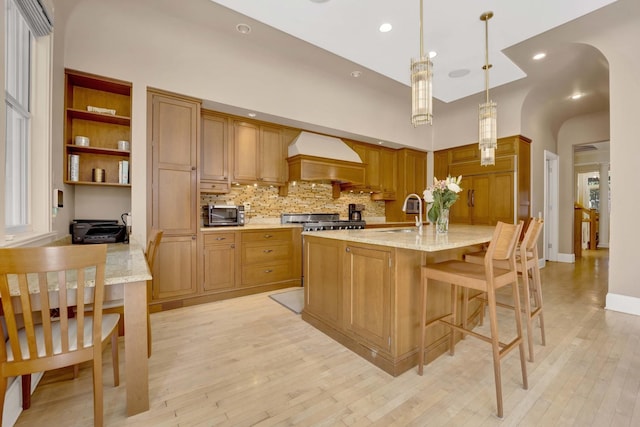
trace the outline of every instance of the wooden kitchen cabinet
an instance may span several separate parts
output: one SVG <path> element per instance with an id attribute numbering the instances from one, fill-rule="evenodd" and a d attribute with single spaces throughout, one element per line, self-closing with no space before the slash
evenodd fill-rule
<path id="1" fill-rule="evenodd" d="M 233 169 L 233 181 L 242 184 L 254 184 L 282 186 L 286 181 L 286 148 L 282 136 L 282 128 L 244 121 L 234 120 L 233 125 L 233 148 L 234 152 Z"/>
<path id="2" fill-rule="evenodd" d="M 200 101 L 193 99 L 151 89 L 148 93 L 149 119 L 149 157 L 151 165 L 149 169 L 149 220 L 150 228 L 163 230 L 164 234 L 158 250 L 158 259 L 154 265 L 153 299 L 177 298 L 195 294 L 197 290 L 197 231 L 200 216 L 196 185 L 197 158 L 200 124 Z"/>
<path id="3" fill-rule="evenodd" d="M 348 244 L 345 249 L 345 258 L 343 262 L 344 328 L 365 342 L 369 343 L 372 350 L 390 353 L 391 339 L 391 250 L 377 247 Z"/>
<path id="4" fill-rule="evenodd" d="M 452 207 L 450 213 L 450 222 L 457 223 L 494 225 L 499 221 L 511 223 L 530 218 L 530 140 L 520 135 L 498 139 L 495 165 L 487 166 L 480 166 L 477 143 L 439 151 L 434 154 L 434 169 L 453 176 L 463 175 L 461 186 L 463 190 L 458 200 Z"/>
<path id="5" fill-rule="evenodd" d="M 130 180 L 120 182 L 120 161 L 130 162 L 130 150 L 118 150 L 118 141 L 123 140 L 131 142 L 132 83 L 73 70 L 65 69 L 65 111 L 64 134 L 64 182 L 68 184 L 81 185 L 108 186 L 130 187 Z M 70 159 L 71 154 L 79 156 L 77 177 L 72 178 Z M 104 182 L 93 182 L 92 169 L 104 169 Z M 75 136 L 84 136 L 89 138 L 89 146 L 75 145 Z M 95 112 L 93 107 L 110 110 L 109 112 Z"/>
<path id="6" fill-rule="evenodd" d="M 202 110 L 202 126 L 200 156 L 200 191 L 207 193 L 228 193 L 230 190 L 230 172 L 229 167 L 230 151 L 230 146 L 228 124 L 228 118 L 206 110 Z"/>
<path id="7" fill-rule="evenodd" d="M 154 266 L 152 286 L 152 300 L 159 300 L 182 297 L 196 293 L 197 249 L 196 240 L 195 236 L 187 235 L 168 236 L 163 235 Z"/>
<path id="8" fill-rule="evenodd" d="M 344 243 L 338 240 L 328 239 L 313 239 L 305 239 L 303 254 L 305 258 L 303 263 L 305 267 L 304 289 L 305 295 L 305 310 L 332 327 L 337 329 L 342 327 L 343 309 L 342 286 L 343 276 L 342 267 L 343 263 Z"/>
<path id="9" fill-rule="evenodd" d="M 407 215 L 402 210 L 402 206 L 407 195 L 414 193 L 421 197 L 426 187 L 426 162 L 427 154 L 417 150 L 405 148 L 396 151 L 397 159 L 397 187 L 395 200 L 389 200 L 385 201 L 386 220 L 390 222 L 413 222 L 415 214 Z M 426 217 L 423 212 L 423 219 Z"/>
<path id="10" fill-rule="evenodd" d="M 301 277 L 300 240 L 300 229 L 272 229 L 270 230 L 248 231 L 241 231 L 241 279 L 238 287 L 249 287 L 280 282 L 292 282 L 299 281 Z"/>
<path id="11" fill-rule="evenodd" d="M 204 243 L 203 250 L 204 271 L 203 278 L 203 287 L 204 291 L 222 291 L 235 288 L 236 280 L 235 276 L 236 264 L 236 253 L 235 232 L 220 232 L 218 233 L 210 233 L 203 236 Z"/>
<path id="12" fill-rule="evenodd" d="M 397 178 L 397 158 L 395 150 L 364 143 L 347 140 L 345 142 L 357 153 L 365 166 L 365 182 L 361 184 L 346 183 L 341 185 L 341 191 L 360 191 L 370 193 L 373 200 L 392 200 L 395 198 Z"/>

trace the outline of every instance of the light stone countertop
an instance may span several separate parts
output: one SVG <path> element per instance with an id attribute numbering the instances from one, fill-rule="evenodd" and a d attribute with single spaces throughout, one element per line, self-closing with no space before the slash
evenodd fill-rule
<path id="1" fill-rule="evenodd" d="M 200 232 L 227 231 L 233 231 L 252 230 L 271 229 L 294 228 L 302 228 L 302 224 L 290 224 L 268 223 L 250 223 L 243 226 L 225 226 L 205 227 L 201 227 Z"/>
<path id="2" fill-rule="evenodd" d="M 107 256 L 105 270 L 105 285 L 112 285 L 151 280 L 152 276 L 147 264 L 142 247 L 137 243 L 132 241 L 128 244 L 120 243 L 107 244 Z M 9 278 L 10 291 L 12 296 L 21 295 L 18 291 L 16 277 L 11 275 Z M 67 288 L 74 289 L 77 287 L 75 273 L 67 276 Z M 56 273 L 47 275 L 50 277 L 49 286 L 50 290 L 58 290 Z M 70 238 L 68 237 L 51 243 L 47 246 L 53 246 L 70 245 Z M 29 279 L 29 292 L 33 294 L 40 293 L 34 278 L 33 282 Z M 95 269 L 86 271 L 88 286 L 93 286 L 93 278 L 95 273 Z"/>
<path id="3" fill-rule="evenodd" d="M 436 234 L 434 225 L 424 226 L 421 234 L 416 227 L 390 228 L 379 228 L 359 230 L 340 230 L 303 232 L 303 236 L 310 236 L 383 246 L 430 252 L 445 250 L 486 243 L 492 239 L 495 226 L 471 225 L 451 224 L 447 234 Z"/>

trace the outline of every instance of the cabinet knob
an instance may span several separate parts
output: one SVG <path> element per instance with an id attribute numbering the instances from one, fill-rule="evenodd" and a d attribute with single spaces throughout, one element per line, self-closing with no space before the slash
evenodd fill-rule
<path id="1" fill-rule="evenodd" d="M 267 234 L 265 234 L 264 237 L 265 238 L 267 239 L 273 237 L 273 235 Z"/>
<path id="2" fill-rule="evenodd" d="M 191 240 L 196 240 L 196 236 L 194 235 L 193 234 L 191 238 L 193 239 Z"/>
<path id="3" fill-rule="evenodd" d="M 193 165 L 191 168 L 192 171 L 195 171 L 196 169 L 195 165 L 194 167 Z"/>
<path id="4" fill-rule="evenodd" d="M 266 249 L 262 252 L 266 253 L 270 253 L 274 251 L 271 249 Z"/>
<path id="5" fill-rule="evenodd" d="M 216 237 L 215 240 L 222 241 L 222 240 L 226 240 L 226 237 Z"/>
<path id="6" fill-rule="evenodd" d="M 344 250 L 346 250 L 346 252 L 351 252 L 351 251 L 350 247 L 348 247 Z"/>
<path id="7" fill-rule="evenodd" d="M 230 248 L 234 249 L 235 248 L 235 244 L 231 244 L 230 247 Z"/>
<path id="8" fill-rule="evenodd" d="M 263 273 L 270 273 L 274 271 L 272 269 L 268 269 L 263 271 L 265 272 Z"/>

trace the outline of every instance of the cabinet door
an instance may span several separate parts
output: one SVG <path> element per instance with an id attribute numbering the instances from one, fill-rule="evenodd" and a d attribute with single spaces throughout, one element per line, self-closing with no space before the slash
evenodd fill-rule
<path id="1" fill-rule="evenodd" d="M 510 223 L 515 223 L 514 206 L 514 173 L 510 172 L 504 173 L 497 173 L 492 176 L 490 201 L 491 199 L 491 218 L 492 224 L 496 224 L 499 221 Z"/>
<path id="2" fill-rule="evenodd" d="M 152 129 L 152 216 L 151 227 L 164 230 L 165 235 L 188 234 L 195 234 L 198 220 L 198 207 L 196 187 L 196 158 L 199 116 L 199 103 L 153 94 Z"/>
<path id="3" fill-rule="evenodd" d="M 305 303 L 305 313 L 321 319 L 338 329 L 342 328 L 342 270 L 343 250 L 341 250 L 342 242 L 337 240 L 309 237 L 305 237 L 303 255 Z"/>
<path id="4" fill-rule="evenodd" d="M 207 114 L 203 114 L 202 119 L 201 171 L 200 180 L 219 181 L 227 181 L 229 175 L 228 173 L 229 145 L 227 125 L 227 119 L 223 117 Z"/>
<path id="5" fill-rule="evenodd" d="M 178 297 L 196 293 L 196 237 L 195 236 L 164 236 L 160 244 L 158 251 L 157 258 L 154 264 L 152 291 L 153 299 L 160 299 Z"/>
<path id="6" fill-rule="evenodd" d="M 485 174 L 487 175 L 474 176 L 472 182 L 471 204 L 472 224 L 479 225 L 492 225 L 491 211 L 494 201 L 490 198 L 491 178 L 491 174 Z"/>
<path id="7" fill-rule="evenodd" d="M 250 123 L 237 121 L 234 124 L 234 160 L 233 181 L 243 183 L 253 183 L 257 181 L 258 177 L 258 155 L 259 133 L 259 126 Z"/>
<path id="8" fill-rule="evenodd" d="M 384 149 L 380 153 L 380 166 L 379 170 L 380 180 L 380 186 L 382 191 L 391 193 L 395 193 L 397 189 L 397 155 L 395 151 Z"/>
<path id="9" fill-rule="evenodd" d="M 345 306 L 344 321 L 346 329 L 361 337 L 378 350 L 389 352 L 391 347 L 390 339 L 391 329 L 391 297 L 390 293 L 391 255 L 390 251 L 349 245 L 346 247 L 343 268 L 343 292 L 345 300 Z"/>
<path id="10" fill-rule="evenodd" d="M 450 210 L 450 223 L 471 224 L 471 196 L 473 188 L 472 178 L 463 176 L 460 186 L 462 190 L 457 201 L 452 206 Z"/>
<path id="11" fill-rule="evenodd" d="M 274 127 L 260 126 L 260 133 L 259 154 L 260 158 L 258 180 L 261 182 L 277 185 L 282 185 L 286 181 L 285 174 L 285 156 L 284 147 L 281 130 Z"/>
<path id="12" fill-rule="evenodd" d="M 216 291 L 234 288 L 235 284 L 235 244 L 208 245 L 204 245 L 204 291 Z"/>

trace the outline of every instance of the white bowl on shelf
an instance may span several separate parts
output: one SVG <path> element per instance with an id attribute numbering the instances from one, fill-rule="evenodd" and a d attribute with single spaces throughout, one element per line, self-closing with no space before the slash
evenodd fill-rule
<path id="1" fill-rule="evenodd" d="M 90 145 L 90 141 L 88 137 L 84 136 L 76 136 L 75 139 L 75 145 L 81 146 L 85 146 L 85 147 Z"/>

